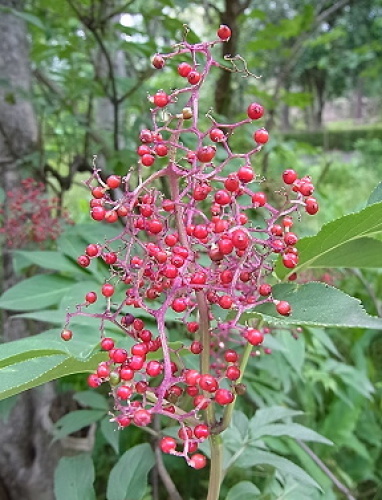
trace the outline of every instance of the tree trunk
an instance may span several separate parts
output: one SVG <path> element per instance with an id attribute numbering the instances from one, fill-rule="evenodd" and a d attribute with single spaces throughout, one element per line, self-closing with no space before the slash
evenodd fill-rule
<path id="1" fill-rule="evenodd" d="M 53 500 L 53 472 L 61 452 L 59 443 L 52 445 L 47 416 L 55 394 L 51 384 L 18 396 L 7 420 L 0 421 L 0 500 Z M 24 157 L 37 149 L 37 127 L 32 105 L 25 97 L 30 90 L 30 72 L 26 28 L 23 20 L 9 12 L 0 12 L 0 77 L 6 80 L 7 86 L 0 87 L 0 167 L 1 185 L 5 192 L 19 184 L 21 175 L 26 166 Z M 12 341 L 30 334 L 27 323 L 21 320 L 12 319 L 11 315 L 5 312 L 2 316 L 3 334 L 3 341 Z M 16 283 L 10 252 L 4 249 L 2 283 L 3 291 Z M 0 0 L 0 7 L 22 8 L 22 0 Z"/>

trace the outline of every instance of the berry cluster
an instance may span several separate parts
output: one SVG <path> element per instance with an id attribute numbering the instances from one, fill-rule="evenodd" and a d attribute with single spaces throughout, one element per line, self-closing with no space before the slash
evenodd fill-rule
<path id="1" fill-rule="evenodd" d="M 211 434 L 221 432 L 222 427 L 213 415 L 216 410 L 227 408 L 245 388 L 241 382 L 243 366 L 241 346 L 260 346 L 268 330 L 259 325 L 255 328 L 241 323 L 241 314 L 263 303 L 273 303 L 278 313 L 286 316 L 292 313 L 289 303 L 273 299 L 270 281 L 275 256 L 281 255 L 285 266 L 291 270 L 298 264 L 297 235 L 291 230 L 294 225 L 293 214 L 304 210 L 310 215 L 318 211 L 317 202 L 312 198 L 313 186 L 309 177 L 299 178 L 294 170 L 286 170 L 283 175 L 284 186 L 280 189 L 282 204 L 276 208 L 260 188 L 261 180 L 252 167 L 253 158 L 269 140 L 268 133 L 263 127 L 252 131 L 253 145 L 248 152 L 235 152 L 230 146 L 230 137 L 242 127 L 253 127 L 253 122 L 263 118 L 264 108 L 255 102 L 248 106 L 245 118 L 235 123 L 220 123 L 210 113 L 202 119 L 198 110 L 200 91 L 211 69 L 222 66 L 213 58 L 212 49 L 218 43 L 229 39 L 231 33 L 227 26 L 220 26 L 216 41 L 190 44 L 185 40 L 172 53 L 155 55 L 152 61 L 155 68 L 163 70 L 169 60 L 178 58 L 177 74 L 186 84 L 168 93 L 161 89 L 150 97 L 152 126 L 140 132 L 137 153 L 138 185 L 132 187 L 132 170 L 123 177 L 112 175 L 104 183 L 96 169 L 88 183 L 92 196 L 90 213 L 93 220 L 111 223 L 123 221 L 123 228 L 118 238 L 102 244 L 90 244 L 77 262 L 87 268 L 93 259 L 103 259 L 110 268 L 110 278 L 99 291 L 108 304 L 103 314 L 93 314 L 86 309 L 97 300 L 97 293 L 91 290 L 75 313 L 68 313 L 68 324 L 73 315 L 91 315 L 111 322 L 135 341 L 130 350 L 116 347 L 114 339 L 102 336 L 101 348 L 109 353 L 109 359 L 101 363 L 89 379 L 89 385 L 94 388 L 105 382 L 110 383 L 115 409 L 114 419 L 122 428 L 129 425 L 148 426 L 155 414 L 175 419 L 180 425 L 178 439 L 164 436 L 159 444 L 164 452 L 184 456 L 191 467 L 202 468 L 207 461 L 197 450 L 199 444 Z M 200 358 L 200 370 L 187 368 L 186 359 L 169 343 L 168 320 L 169 311 L 184 324 L 184 348 Z M 155 319 L 159 334 L 156 338 L 139 316 L 141 311 Z M 168 183 L 170 196 L 165 197 L 155 184 L 161 177 Z M 66 340 L 71 339 L 72 332 L 66 328 L 61 335 Z M 124 290 L 124 300 L 115 300 L 118 290 Z M 119 197 L 115 195 L 117 189 L 124 194 Z M 256 225 L 250 221 L 256 216 Z"/>
<path id="2" fill-rule="evenodd" d="M 32 178 L 27 178 L 21 181 L 20 185 L 9 191 L 6 194 L 7 205 L 0 206 L 0 216 L 3 220 L 0 229 L 0 233 L 5 235 L 5 244 L 10 248 L 23 248 L 27 246 L 31 243 L 36 243 L 41 247 L 45 246 L 58 238 L 66 224 L 71 222 L 67 214 L 61 210 L 60 204 L 57 198 L 46 195 L 44 184 L 38 182 Z"/>

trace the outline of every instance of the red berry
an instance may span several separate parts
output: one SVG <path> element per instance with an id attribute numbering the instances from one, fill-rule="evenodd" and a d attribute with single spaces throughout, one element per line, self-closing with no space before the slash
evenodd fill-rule
<path id="1" fill-rule="evenodd" d="M 264 283 L 260 285 L 258 290 L 260 295 L 263 296 L 267 296 L 271 294 L 272 290 L 272 289 L 271 285 Z"/>
<path id="2" fill-rule="evenodd" d="M 175 439 L 171 437 L 166 436 L 162 438 L 160 442 L 160 447 L 163 453 L 170 453 L 174 451 L 175 451 L 176 447 L 177 444 Z"/>
<path id="3" fill-rule="evenodd" d="M 250 242 L 250 239 L 248 235 L 245 231 L 239 229 L 232 232 L 232 243 L 234 247 L 240 250 L 245 250 L 248 246 Z"/>
<path id="4" fill-rule="evenodd" d="M 256 120 L 261 118 L 264 114 L 264 107 L 257 103 L 252 103 L 248 106 L 247 111 L 248 117 L 253 120 Z"/>
<path id="5" fill-rule="evenodd" d="M 102 382 L 100 378 L 95 374 L 90 374 L 87 380 L 88 385 L 92 388 L 96 388 L 100 386 Z"/>
<path id="6" fill-rule="evenodd" d="M 133 417 L 133 421 L 135 425 L 143 427 L 149 425 L 151 422 L 151 415 L 148 410 L 143 409 L 141 409 L 136 411 Z"/>
<path id="7" fill-rule="evenodd" d="M 201 76 L 197 71 L 194 70 L 189 73 L 187 78 L 190 84 L 193 85 L 195 85 L 200 82 Z"/>
<path id="8" fill-rule="evenodd" d="M 90 260 L 88 256 L 86 255 L 82 255 L 77 258 L 77 260 L 78 264 L 82 267 L 88 267 L 90 264 Z"/>
<path id="9" fill-rule="evenodd" d="M 229 366 L 226 371 L 226 377 L 230 380 L 235 380 L 239 379 L 241 374 L 240 370 L 237 366 L 233 365 L 231 366 Z"/>
<path id="10" fill-rule="evenodd" d="M 261 192 L 257 192 L 253 194 L 252 198 L 252 202 L 255 206 L 256 207 L 260 207 L 264 206 L 267 201 L 267 199 L 265 193 Z"/>
<path id="11" fill-rule="evenodd" d="M 199 372 L 196 370 L 190 369 L 186 371 L 185 376 L 185 383 L 189 386 L 196 386 L 199 382 L 201 376 Z"/>
<path id="12" fill-rule="evenodd" d="M 228 362 L 234 363 L 237 362 L 239 356 L 238 355 L 234 350 L 230 349 L 224 352 L 224 359 Z"/>
<path id="13" fill-rule="evenodd" d="M 102 186 L 98 186 L 92 189 L 92 195 L 94 198 L 99 199 L 103 198 L 105 193 L 105 188 L 101 187 Z"/>
<path id="14" fill-rule="evenodd" d="M 149 221 L 147 227 L 148 232 L 153 233 L 151 234 L 156 234 L 160 233 L 163 229 L 163 226 L 162 222 L 156 219 L 152 219 L 154 220 Z"/>
<path id="15" fill-rule="evenodd" d="M 203 163 L 207 163 L 211 161 L 214 158 L 216 151 L 215 147 L 211 146 L 204 146 L 197 150 L 196 154 L 199 161 Z"/>
<path id="16" fill-rule="evenodd" d="M 153 142 L 153 134 L 150 130 L 146 129 L 144 129 L 140 131 L 139 138 L 142 143 L 149 143 Z"/>
<path id="17" fill-rule="evenodd" d="M 161 364 L 159 361 L 153 360 L 147 363 L 146 369 L 146 373 L 151 377 L 155 377 L 161 374 L 163 370 L 162 362 Z"/>
<path id="18" fill-rule="evenodd" d="M 106 283 L 102 286 L 101 291 L 102 295 L 103 295 L 106 297 L 110 297 L 114 294 L 115 290 L 114 286 L 113 285 L 109 283 Z"/>
<path id="19" fill-rule="evenodd" d="M 189 439 L 192 438 L 192 430 L 190 427 L 186 426 L 182 427 L 181 427 L 178 432 L 178 437 L 184 441 Z"/>
<path id="20" fill-rule="evenodd" d="M 132 395 L 133 394 L 133 390 L 128 386 L 119 386 L 117 389 L 116 394 L 119 399 L 125 400 L 129 399 Z"/>
<path id="21" fill-rule="evenodd" d="M 244 334 L 244 336 L 250 344 L 255 346 L 260 344 L 263 342 L 264 338 L 264 334 L 260 330 L 251 328 L 247 330 L 246 330 Z"/>
<path id="22" fill-rule="evenodd" d="M 298 262 L 298 256 L 292 253 L 288 252 L 282 257 L 283 265 L 287 268 L 292 269 L 297 266 Z"/>
<path id="23" fill-rule="evenodd" d="M 161 69 L 164 67 L 165 63 L 165 59 L 161 56 L 157 54 L 152 58 L 152 65 L 157 69 Z"/>
<path id="24" fill-rule="evenodd" d="M 294 183 L 297 178 L 297 173 L 292 169 L 288 169 L 284 171 L 282 175 L 284 183 L 289 185 Z"/>
<path id="25" fill-rule="evenodd" d="M 231 175 L 225 180 L 224 185 L 225 189 L 230 192 L 234 192 L 237 191 L 240 185 L 238 178 L 234 175 Z"/>
<path id="26" fill-rule="evenodd" d="M 63 329 L 61 332 L 61 336 L 62 340 L 67 341 L 71 340 L 71 339 L 73 336 L 73 332 L 71 330 L 67 329 Z"/>
<path id="27" fill-rule="evenodd" d="M 186 298 L 175 298 L 173 301 L 171 306 L 174 311 L 178 313 L 182 312 L 186 310 L 188 305 L 188 302 Z"/>
<path id="28" fill-rule="evenodd" d="M 187 330 L 191 333 L 196 333 L 198 331 L 199 327 L 199 323 L 197 322 L 191 322 L 187 324 Z"/>
<path id="29" fill-rule="evenodd" d="M 147 166 L 147 167 L 153 165 L 154 161 L 155 161 L 155 157 L 153 155 L 149 154 L 145 154 L 141 157 L 141 161 L 142 165 Z"/>
<path id="30" fill-rule="evenodd" d="M 193 431 L 196 438 L 199 439 L 207 439 L 205 438 L 209 437 L 210 433 L 208 426 L 204 424 L 200 424 L 196 426 L 195 425 L 194 431 Z"/>
<path id="31" fill-rule="evenodd" d="M 278 313 L 285 316 L 289 316 L 291 312 L 291 308 L 290 304 L 286 301 L 281 301 L 276 304 L 276 309 Z"/>
<path id="32" fill-rule="evenodd" d="M 254 173 L 252 168 L 249 166 L 244 166 L 240 167 L 237 173 L 237 175 L 240 181 L 244 183 L 248 183 L 252 181 L 254 177 Z"/>
<path id="33" fill-rule="evenodd" d="M 97 298 L 97 294 L 94 292 L 88 292 L 85 296 L 85 300 L 90 304 L 96 302 Z"/>
<path id="34" fill-rule="evenodd" d="M 222 206 L 227 205 L 231 202 L 231 196 L 227 191 L 223 190 L 218 190 L 215 194 L 214 199 L 217 204 Z"/>
<path id="35" fill-rule="evenodd" d="M 223 405 L 231 404 L 234 400 L 234 396 L 231 391 L 230 391 L 226 389 L 218 389 L 215 394 L 215 400 L 218 404 Z"/>
<path id="36" fill-rule="evenodd" d="M 185 62 L 183 62 L 179 64 L 177 70 L 179 75 L 183 77 L 188 77 L 188 76 L 192 70 L 192 66 Z"/>
<path id="37" fill-rule="evenodd" d="M 109 188 L 114 189 L 118 188 L 120 186 L 121 182 L 121 177 L 116 175 L 112 175 L 107 178 L 106 183 L 107 184 Z"/>
<path id="38" fill-rule="evenodd" d="M 190 351 L 194 354 L 199 354 L 201 353 L 203 349 L 203 345 L 198 341 L 193 341 L 190 347 Z"/>
<path id="39" fill-rule="evenodd" d="M 298 239 L 297 235 L 295 233 L 291 232 L 287 232 L 286 234 L 285 232 L 284 239 L 285 243 L 289 246 L 293 246 L 297 243 Z"/>
<path id="40" fill-rule="evenodd" d="M 114 347 L 114 340 L 111 338 L 106 337 L 101 340 L 101 348 L 106 351 L 111 351 Z"/>
<path id="41" fill-rule="evenodd" d="M 218 388 L 218 383 L 216 379 L 212 375 L 208 374 L 205 374 L 200 376 L 199 385 L 202 390 L 209 392 L 215 392 Z"/>
<path id="42" fill-rule="evenodd" d="M 268 142 L 269 138 L 269 136 L 268 131 L 263 128 L 256 131 L 253 136 L 256 143 L 260 144 L 264 144 Z"/>
<path id="43" fill-rule="evenodd" d="M 166 156 L 168 152 L 168 148 L 165 144 L 161 143 L 154 145 L 154 151 L 158 156 L 162 157 Z"/>
<path id="44" fill-rule="evenodd" d="M 145 144 L 143 144 L 138 147 L 137 152 L 139 156 L 142 156 L 146 154 L 150 154 L 151 152 L 151 151 L 150 147 Z"/>
<path id="45" fill-rule="evenodd" d="M 100 252 L 99 246 L 95 244 L 90 244 L 86 247 L 85 252 L 89 257 L 94 257 L 99 255 L 99 250 Z"/>
<path id="46" fill-rule="evenodd" d="M 169 103 L 170 99 L 168 95 L 163 91 L 158 91 L 155 95 L 154 93 L 153 100 L 154 104 L 158 107 L 164 107 Z"/>
<path id="47" fill-rule="evenodd" d="M 312 197 L 305 199 L 306 207 L 305 205 L 305 210 L 309 215 L 313 215 L 317 213 L 319 209 L 319 207 L 316 199 Z"/>
<path id="48" fill-rule="evenodd" d="M 218 249 L 221 254 L 226 255 L 230 254 L 232 251 L 234 247 L 232 240 L 227 238 L 223 238 L 218 241 Z"/>
<path id="49" fill-rule="evenodd" d="M 217 35 L 221 40 L 226 41 L 230 38 L 232 33 L 230 28 L 226 25 L 220 25 L 219 29 L 217 31 Z"/>
<path id="50" fill-rule="evenodd" d="M 215 128 L 211 130 L 209 134 L 210 138 L 213 142 L 220 142 L 224 141 L 226 137 L 224 133 L 221 129 Z"/>
<path id="51" fill-rule="evenodd" d="M 218 303 L 221 308 L 225 309 L 229 309 L 232 307 L 233 301 L 232 297 L 231 297 L 227 295 L 222 295 L 224 296 L 219 297 Z"/>

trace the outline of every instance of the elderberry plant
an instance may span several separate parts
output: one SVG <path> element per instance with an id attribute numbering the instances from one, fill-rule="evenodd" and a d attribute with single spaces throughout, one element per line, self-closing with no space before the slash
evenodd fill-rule
<path id="1" fill-rule="evenodd" d="M 213 56 L 213 47 L 229 39 L 232 30 L 223 25 L 218 30 L 216 40 L 191 44 L 185 39 L 169 53 L 155 55 L 151 63 L 160 71 L 169 60 L 178 60 L 177 73 L 186 83 L 169 92 L 160 89 L 150 98 L 152 126 L 140 132 L 137 153 L 138 184 L 133 186 L 133 170 L 124 176 L 110 175 L 104 183 L 96 167 L 87 183 L 92 195 L 90 215 L 95 221 L 124 222 L 118 238 L 88 245 L 78 261 L 83 268 L 89 266 L 92 259 L 101 258 L 110 266 L 110 277 L 100 290 L 107 303 L 103 313 L 91 313 L 91 305 L 98 300 L 97 291 L 90 291 L 74 313 L 69 311 L 62 339 L 71 340 L 70 319 L 79 315 L 97 317 L 101 322 L 101 348 L 110 355 L 87 380 L 91 388 L 110 383 L 114 407 L 112 419 L 122 428 L 130 425 L 149 426 L 155 414 L 175 420 L 179 426 L 178 439 L 167 435 L 160 440 L 162 452 L 184 457 L 189 465 L 198 469 L 206 465 L 206 457 L 198 451 L 200 443 L 210 437 L 213 461 L 214 439 L 229 425 L 235 400 L 245 389 L 241 381 L 253 346 L 261 346 L 268 329 L 260 323 L 249 326 L 242 322 L 242 314 L 264 303 L 273 303 L 278 313 L 285 316 L 293 314 L 290 303 L 273 299 L 271 281 L 275 258 L 281 255 L 284 266 L 291 270 L 298 264 L 297 235 L 291 229 L 302 210 L 313 216 L 318 210 L 310 177 L 299 178 L 294 170 L 285 170 L 282 176 L 283 185 L 277 187 L 281 203 L 275 207 L 260 188 L 263 180 L 253 169 L 253 158 L 269 140 L 267 129 L 254 127 L 253 122 L 263 118 L 264 108 L 255 101 L 248 106 L 246 118 L 235 123 L 220 123 L 211 111 L 201 116 L 199 105 L 201 91 L 211 71 L 222 66 Z M 183 324 L 185 343 L 180 350 L 169 343 L 168 312 L 176 313 Z M 104 328 L 108 321 L 135 341 L 130 351 L 119 347 L 113 338 L 104 336 Z M 248 152 L 236 152 L 230 137 L 247 127 L 252 128 L 253 145 Z M 180 351 L 186 349 L 199 358 L 199 369 L 188 369 Z M 138 315 L 142 310 L 156 321 L 159 334 L 156 338 Z M 166 197 L 157 187 L 160 177 L 168 183 L 170 195 Z M 254 225 L 249 216 L 254 209 L 263 223 Z M 123 301 L 115 300 L 117 288 L 126 291 Z M 241 71 L 235 63 L 232 69 L 249 75 L 246 65 Z"/>

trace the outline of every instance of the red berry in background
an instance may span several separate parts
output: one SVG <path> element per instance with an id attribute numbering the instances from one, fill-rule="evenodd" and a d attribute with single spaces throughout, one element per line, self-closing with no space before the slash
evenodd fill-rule
<path id="1" fill-rule="evenodd" d="M 244 336 L 250 344 L 256 346 L 262 343 L 264 339 L 264 334 L 260 330 L 252 328 L 250 328 L 245 331 Z"/>
<path id="2" fill-rule="evenodd" d="M 107 178 L 106 183 L 107 184 L 109 188 L 114 189 L 118 188 L 120 186 L 121 182 L 121 177 L 116 175 L 112 175 Z"/>
<path id="3" fill-rule="evenodd" d="M 214 157 L 216 153 L 216 151 L 215 147 L 211 146 L 204 146 L 197 150 L 196 155 L 199 161 L 203 163 L 209 163 Z"/>
<path id="4" fill-rule="evenodd" d="M 103 295 L 106 297 L 110 297 L 114 294 L 115 290 L 114 286 L 113 285 L 109 283 L 106 283 L 102 286 L 101 291 L 102 295 Z"/>
<path id="5" fill-rule="evenodd" d="M 247 114 L 250 119 L 255 120 L 260 119 L 264 114 L 264 107 L 257 103 L 252 103 L 248 106 L 247 110 Z"/>
<path id="6" fill-rule="evenodd" d="M 170 453 L 174 451 L 175 451 L 177 444 L 175 439 L 167 436 L 162 438 L 159 445 L 162 452 L 166 453 Z"/>
<path id="7" fill-rule="evenodd" d="M 196 71 L 194 70 L 190 72 L 187 77 L 188 80 L 191 85 L 195 85 L 198 84 L 201 78 L 201 75 Z"/>
<path id="8" fill-rule="evenodd" d="M 314 215 L 318 212 L 319 208 L 318 204 L 316 199 L 312 197 L 305 199 L 306 206 L 305 204 L 305 211 L 310 215 Z"/>
<path id="9" fill-rule="evenodd" d="M 237 173 L 237 175 L 240 181 L 244 183 L 248 183 L 252 181 L 254 178 L 254 174 L 253 169 L 249 166 L 244 166 L 240 167 Z"/>
<path id="10" fill-rule="evenodd" d="M 177 70 L 179 75 L 183 77 L 188 77 L 188 76 L 192 70 L 192 66 L 189 64 L 185 62 L 183 62 L 179 64 Z"/>
<path id="11" fill-rule="evenodd" d="M 261 207 L 265 205 L 267 201 L 267 197 L 266 197 L 265 193 L 261 192 L 257 192 L 253 194 L 252 198 L 252 202 L 255 206 L 256 207 Z"/>
<path id="12" fill-rule="evenodd" d="M 152 63 L 153 67 L 157 69 L 161 69 L 164 67 L 165 63 L 165 59 L 161 56 L 158 54 L 156 54 L 152 59 Z"/>
<path id="13" fill-rule="evenodd" d="M 234 400 L 234 396 L 231 391 L 230 391 L 226 389 L 218 389 L 215 394 L 215 400 L 218 404 L 222 405 L 226 405 L 231 404 Z"/>
<path id="14" fill-rule="evenodd" d="M 155 95 L 154 93 L 153 100 L 154 104 L 158 107 L 164 107 L 169 103 L 170 99 L 166 92 L 162 91 L 158 91 Z"/>
<path id="15" fill-rule="evenodd" d="M 97 299 L 97 294 L 94 292 L 88 292 L 85 296 L 85 300 L 90 304 L 95 303 Z"/>
<path id="16" fill-rule="evenodd" d="M 292 169 L 288 169 L 284 171 L 282 175 L 284 183 L 289 185 L 294 183 L 297 178 L 297 173 Z"/>
<path id="17" fill-rule="evenodd" d="M 253 136 L 256 143 L 260 144 L 264 144 L 268 142 L 269 138 L 269 136 L 268 131 L 263 128 L 256 131 Z"/>
<path id="18" fill-rule="evenodd" d="M 217 31 L 217 35 L 221 40 L 226 41 L 231 37 L 232 33 L 230 28 L 226 25 L 220 25 L 219 29 Z"/>
<path id="19" fill-rule="evenodd" d="M 71 330 L 67 329 L 63 329 L 61 332 L 60 337 L 61 335 L 62 340 L 67 341 L 71 340 L 73 336 L 73 332 Z"/>
<path id="20" fill-rule="evenodd" d="M 289 316 L 291 312 L 291 308 L 290 304 L 286 301 L 281 301 L 276 304 L 276 309 L 278 313 L 285 316 Z"/>

